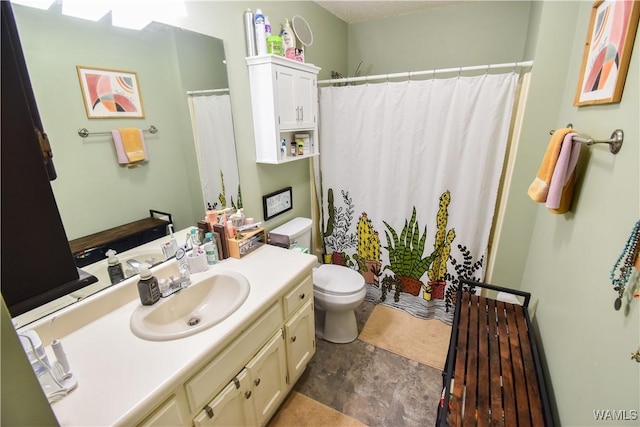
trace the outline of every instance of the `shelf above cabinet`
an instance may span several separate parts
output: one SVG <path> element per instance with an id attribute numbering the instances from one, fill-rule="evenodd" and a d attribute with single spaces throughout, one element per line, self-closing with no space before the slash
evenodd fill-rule
<path id="1" fill-rule="evenodd" d="M 262 160 L 263 161 L 257 160 L 257 163 L 270 164 L 281 164 L 288 163 L 300 160 L 307 159 L 314 157 L 319 155 L 319 153 L 315 153 L 313 154 L 309 154 L 297 156 L 288 156 L 284 158 L 274 161 Z"/>
<path id="2" fill-rule="evenodd" d="M 263 64 L 275 64 L 290 67 L 309 72 L 316 74 L 321 70 L 321 68 L 309 63 L 305 63 L 298 61 L 293 60 L 282 56 L 269 54 L 267 55 L 262 55 L 256 56 L 246 57 L 246 62 L 248 66 Z"/>

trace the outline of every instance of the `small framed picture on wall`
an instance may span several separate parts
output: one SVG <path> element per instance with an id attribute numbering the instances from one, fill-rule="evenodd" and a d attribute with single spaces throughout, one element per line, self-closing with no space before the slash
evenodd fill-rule
<path id="1" fill-rule="evenodd" d="M 283 213 L 292 209 L 292 187 L 288 187 L 283 189 L 263 196 L 263 209 L 264 219 L 268 220 Z"/>

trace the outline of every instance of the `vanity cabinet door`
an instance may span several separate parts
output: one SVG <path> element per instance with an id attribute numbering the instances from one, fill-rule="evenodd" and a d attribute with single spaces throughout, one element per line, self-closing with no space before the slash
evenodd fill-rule
<path id="1" fill-rule="evenodd" d="M 256 424 L 255 414 L 251 389 L 251 381 L 245 368 L 232 381 L 194 418 L 193 423 L 194 427 L 215 426 L 250 426 Z"/>
<path id="2" fill-rule="evenodd" d="M 185 425 L 180 404 L 175 395 L 172 396 L 159 407 L 138 426 L 142 427 L 163 426 L 180 426 Z"/>
<path id="3" fill-rule="evenodd" d="M 285 337 L 287 350 L 288 370 L 291 383 L 295 383 L 302 373 L 310 359 L 315 353 L 315 323 L 313 307 L 313 301 L 309 300 L 285 325 Z"/>
<path id="4" fill-rule="evenodd" d="M 285 396 L 288 391 L 287 384 L 287 371 L 285 345 L 281 329 L 275 335 L 246 366 L 250 376 L 253 393 L 252 398 L 255 406 L 257 421 L 257 425 L 264 425 L 275 411 Z"/>

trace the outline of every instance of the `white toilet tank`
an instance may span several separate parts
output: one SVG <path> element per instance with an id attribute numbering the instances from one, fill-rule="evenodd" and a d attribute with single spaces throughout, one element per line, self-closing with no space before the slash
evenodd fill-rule
<path id="1" fill-rule="evenodd" d="M 299 247 L 308 248 L 311 252 L 311 232 L 312 220 L 308 218 L 297 217 L 274 229 L 269 233 L 272 235 L 276 235 L 285 236 L 289 238 L 290 247 L 298 246 Z"/>

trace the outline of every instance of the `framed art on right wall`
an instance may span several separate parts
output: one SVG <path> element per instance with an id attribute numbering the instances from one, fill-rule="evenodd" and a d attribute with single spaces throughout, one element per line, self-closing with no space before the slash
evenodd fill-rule
<path id="1" fill-rule="evenodd" d="M 616 103 L 620 102 L 640 17 L 640 2 L 631 0 L 600 0 L 593 3 L 577 88 L 573 106 L 579 106 Z"/>

